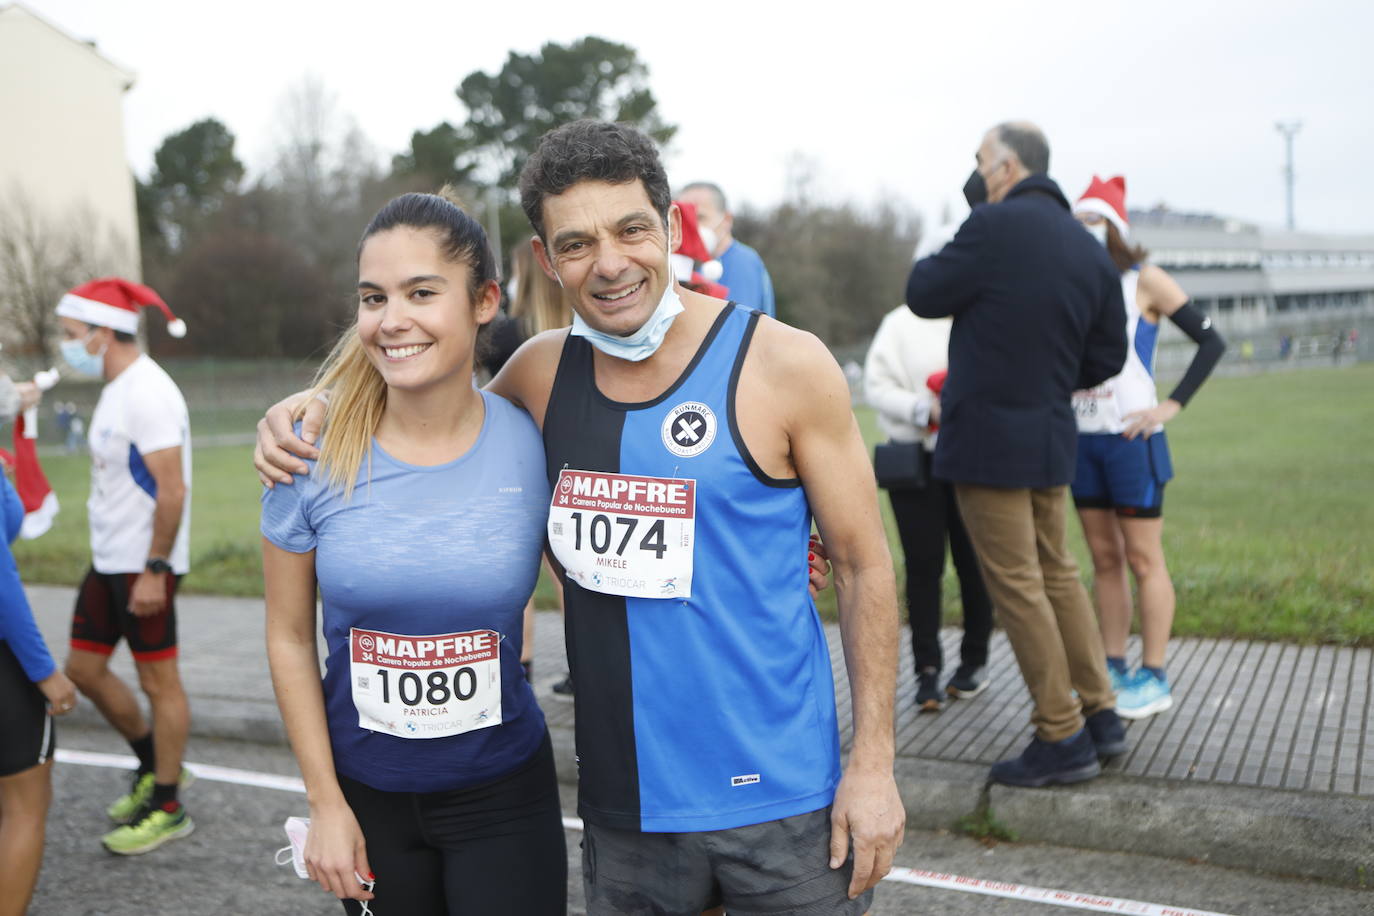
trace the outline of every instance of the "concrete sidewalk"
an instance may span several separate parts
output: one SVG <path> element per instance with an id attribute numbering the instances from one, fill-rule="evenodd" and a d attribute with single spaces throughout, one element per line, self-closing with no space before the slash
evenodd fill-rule
<path id="1" fill-rule="evenodd" d="M 1174 640 L 1168 664 L 1176 695 L 1174 710 L 1128 726 L 1132 750 L 1095 781 L 1074 787 L 1034 790 L 984 786 L 989 764 L 1019 752 L 1030 736 L 1028 698 L 1005 638 L 999 631 L 992 642 L 990 688 L 974 700 L 952 702 L 939 714 L 916 712 L 909 641 L 903 638 L 896 721 L 898 779 L 912 827 L 942 828 L 977 810 L 986 810 L 1021 839 L 1088 848 L 1146 853 L 1362 885 L 1374 880 L 1374 719 L 1369 709 L 1374 690 L 1374 651 L 1218 640 Z M 184 595 L 178 599 L 182 674 L 190 696 L 195 734 L 265 742 L 285 741 L 266 666 L 261 600 Z M 561 621 L 557 612 L 540 612 L 535 629 L 535 686 L 552 732 L 562 778 L 573 781 L 573 704 L 556 698 L 548 688 L 566 673 Z M 41 629 L 58 656 L 64 657 L 74 590 L 34 585 L 27 590 Z M 828 627 L 843 739 L 849 741 L 852 720 L 838 629 Z M 134 668 L 126 650 L 118 651 L 113 668 L 132 681 Z M 98 714 L 85 702 L 72 715 L 81 723 L 98 724 Z M 945 658 L 957 658 L 958 631 L 945 632 Z"/>

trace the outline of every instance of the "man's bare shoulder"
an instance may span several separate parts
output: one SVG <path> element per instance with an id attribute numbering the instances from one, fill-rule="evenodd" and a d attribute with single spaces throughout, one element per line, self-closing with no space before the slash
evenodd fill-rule
<path id="1" fill-rule="evenodd" d="M 487 387 L 491 391 L 524 407 L 539 418 L 547 401 L 557 370 L 564 345 L 569 334 L 570 328 L 561 328 L 543 332 L 525 341 L 515 352 Z"/>
<path id="2" fill-rule="evenodd" d="M 827 347 L 816 335 L 764 316 L 759 319 L 741 380 L 742 389 L 747 384 L 750 396 L 766 396 L 772 405 L 772 414 L 783 419 L 786 427 L 796 430 L 812 427 L 824 417 L 827 424 L 847 422 L 851 411 L 848 383 L 841 368 Z"/>
<path id="3" fill-rule="evenodd" d="M 556 362 L 571 331 L 571 327 L 564 327 L 545 331 L 535 335 L 527 340 L 517 351 L 540 355 L 544 358 L 551 357 Z"/>
<path id="4" fill-rule="evenodd" d="M 843 374 L 834 357 L 824 343 L 813 333 L 796 328 L 766 316 L 760 316 L 750 348 L 750 356 L 754 358 L 765 380 L 771 385 L 785 385 L 794 390 L 799 386 L 809 390 L 829 380 L 821 377 L 835 374 L 843 384 Z"/>

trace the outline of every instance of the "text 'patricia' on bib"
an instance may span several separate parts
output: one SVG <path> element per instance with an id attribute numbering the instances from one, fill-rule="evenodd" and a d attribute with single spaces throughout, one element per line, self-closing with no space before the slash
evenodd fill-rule
<path id="1" fill-rule="evenodd" d="M 417 636 L 359 629 L 350 629 L 350 679 L 361 728 L 409 739 L 439 738 L 501 724 L 500 633 L 488 630 Z"/>
<path id="2" fill-rule="evenodd" d="M 563 469 L 554 488 L 548 522 L 548 536 L 552 550 L 572 582 L 592 591 L 629 597 L 683 599 L 691 597 L 695 519 L 696 480 L 639 476 Z"/>

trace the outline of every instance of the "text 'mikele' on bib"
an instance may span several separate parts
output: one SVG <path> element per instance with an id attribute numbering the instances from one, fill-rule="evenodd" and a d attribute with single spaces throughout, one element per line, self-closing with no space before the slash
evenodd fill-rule
<path id="1" fill-rule="evenodd" d="M 548 525 L 549 544 L 568 577 L 586 589 L 607 594 L 646 598 L 690 598 L 692 585 L 696 481 L 580 471 L 564 469 L 554 487 Z"/>

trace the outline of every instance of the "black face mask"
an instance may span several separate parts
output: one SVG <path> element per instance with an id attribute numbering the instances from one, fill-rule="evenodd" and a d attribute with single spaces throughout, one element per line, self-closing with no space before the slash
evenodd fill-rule
<path id="1" fill-rule="evenodd" d="M 986 203 L 988 198 L 985 180 L 979 171 L 975 168 L 963 187 L 963 194 L 971 209 L 978 204 Z"/>

